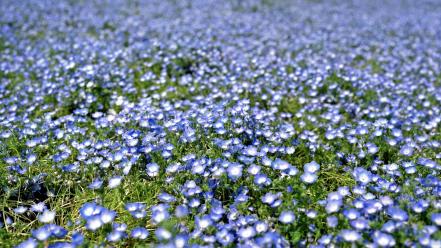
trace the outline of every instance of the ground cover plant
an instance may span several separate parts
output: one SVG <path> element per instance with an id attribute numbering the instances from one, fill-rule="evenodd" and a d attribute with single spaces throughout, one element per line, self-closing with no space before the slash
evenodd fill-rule
<path id="1" fill-rule="evenodd" d="M 0 247 L 382 247 L 441 247 L 441 3 L 437 1 L 311 1 L 255 0 L 234 1 L 192 0 L 22 1 L 2 0 L 0 4 Z"/>

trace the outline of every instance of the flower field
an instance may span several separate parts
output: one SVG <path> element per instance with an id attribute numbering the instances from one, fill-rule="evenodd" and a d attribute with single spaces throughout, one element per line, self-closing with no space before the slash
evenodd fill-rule
<path id="1" fill-rule="evenodd" d="M 257 247 L 441 247 L 441 1 L 412 1 L 228 0 L 62 0 L 1 0 L 0 5 L 0 247 L 7 247 Z"/>

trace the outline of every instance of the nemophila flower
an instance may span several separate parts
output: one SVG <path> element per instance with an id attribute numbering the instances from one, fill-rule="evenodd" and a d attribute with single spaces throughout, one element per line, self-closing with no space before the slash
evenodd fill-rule
<path id="1" fill-rule="evenodd" d="M 106 237 L 106 240 L 110 242 L 118 242 L 120 241 L 126 237 L 126 233 L 122 231 L 114 231 L 110 232 Z"/>
<path id="2" fill-rule="evenodd" d="M 342 201 L 340 200 L 329 200 L 326 204 L 326 205 L 325 209 L 328 214 L 338 212 L 340 209 L 342 205 Z"/>
<path id="3" fill-rule="evenodd" d="M 307 184 L 312 184 L 316 182 L 318 178 L 319 177 L 315 174 L 307 172 L 303 173 L 300 177 L 301 181 Z"/>
<path id="4" fill-rule="evenodd" d="M 421 199 L 414 203 L 411 203 L 411 209 L 416 213 L 421 213 L 425 211 L 429 206 L 429 203 L 425 200 Z"/>
<path id="5" fill-rule="evenodd" d="M 196 227 L 200 230 L 203 230 L 207 228 L 212 225 L 212 221 L 210 217 L 211 216 L 205 215 L 201 217 L 196 217 L 195 220 Z"/>
<path id="6" fill-rule="evenodd" d="M 46 208 L 45 204 L 43 203 L 45 202 L 41 202 L 31 205 L 31 211 L 36 212 L 43 212 Z"/>
<path id="7" fill-rule="evenodd" d="M 13 220 L 10 216 L 6 216 L 6 219 L 5 217 L 4 222 L 2 222 L 4 221 L 0 222 L 0 227 L 2 228 L 6 225 L 11 225 L 15 222 Z"/>
<path id="8" fill-rule="evenodd" d="M 412 156 L 413 152 L 413 147 L 410 147 L 412 146 L 405 144 L 407 145 L 402 146 L 400 150 L 400 153 L 405 156 Z"/>
<path id="9" fill-rule="evenodd" d="M 189 201 L 188 206 L 192 208 L 196 208 L 200 206 L 201 205 L 201 201 L 200 200 L 196 198 L 193 198 Z"/>
<path id="10" fill-rule="evenodd" d="M 174 163 L 170 164 L 166 169 L 166 173 L 168 174 L 171 174 L 176 173 L 179 169 L 180 168 L 180 164 L 178 163 Z"/>
<path id="11" fill-rule="evenodd" d="M 17 245 L 16 248 L 34 248 L 38 247 L 38 243 L 35 239 L 31 238 L 30 238 L 26 240 Z"/>
<path id="12" fill-rule="evenodd" d="M 286 161 L 276 158 L 278 159 L 274 160 L 271 164 L 272 168 L 276 169 L 277 170 L 284 170 L 288 169 L 291 165 Z"/>
<path id="13" fill-rule="evenodd" d="M 293 212 L 289 211 L 283 211 L 279 216 L 279 221 L 285 224 L 289 224 L 294 222 L 295 220 L 295 216 Z"/>
<path id="14" fill-rule="evenodd" d="M 338 224 L 338 218 L 335 216 L 328 216 L 327 219 L 327 223 L 328 227 L 333 228 L 335 228 Z"/>
<path id="15" fill-rule="evenodd" d="M 274 194 L 270 192 L 267 193 L 261 197 L 262 202 L 268 204 L 268 205 L 272 205 L 281 195 L 281 193 L 278 193 Z"/>
<path id="16" fill-rule="evenodd" d="M 14 213 L 18 214 L 22 214 L 26 212 L 28 209 L 27 207 L 22 206 L 18 206 L 18 207 L 14 209 Z"/>
<path id="17" fill-rule="evenodd" d="M 257 233 L 263 233 L 267 231 L 269 227 L 268 224 L 262 221 L 259 221 L 254 224 L 254 229 L 255 229 Z"/>
<path id="18" fill-rule="evenodd" d="M 50 238 L 51 234 L 51 231 L 45 226 L 44 226 L 32 231 L 32 233 L 33 237 L 40 241 L 44 241 Z"/>
<path id="19" fill-rule="evenodd" d="M 344 197 L 349 195 L 350 193 L 349 187 L 345 186 L 342 186 L 338 188 L 338 194 Z"/>
<path id="20" fill-rule="evenodd" d="M 286 171 L 282 172 L 282 175 L 294 176 L 298 174 L 299 170 L 295 167 L 294 166 L 290 166 Z"/>
<path id="21" fill-rule="evenodd" d="M 397 164 L 393 163 L 385 165 L 384 164 L 385 169 L 388 174 L 394 174 L 392 173 L 399 169 L 399 166 Z"/>
<path id="22" fill-rule="evenodd" d="M 407 221 L 408 217 L 408 214 L 403 210 L 397 207 L 390 206 L 387 210 L 387 213 L 393 220 L 398 221 Z"/>
<path id="23" fill-rule="evenodd" d="M 253 146 L 249 146 L 247 147 L 243 150 L 243 154 L 247 156 L 256 156 L 258 155 L 258 151 L 257 147 Z"/>
<path id="24" fill-rule="evenodd" d="M 116 216 L 116 213 L 117 212 L 106 209 L 104 209 L 100 212 L 100 216 L 101 222 L 105 224 L 110 223 L 113 221 Z"/>
<path id="25" fill-rule="evenodd" d="M 312 219 L 316 218 L 318 214 L 317 211 L 313 210 L 308 210 L 306 213 L 306 215 L 307 217 Z"/>
<path id="26" fill-rule="evenodd" d="M 53 211 L 45 210 L 44 212 L 39 215 L 38 216 L 38 220 L 43 223 L 49 223 L 53 221 L 55 217 L 55 211 Z"/>
<path id="27" fill-rule="evenodd" d="M 423 246 L 424 248 L 424 246 L 428 246 L 429 245 L 431 240 L 429 235 L 424 235 L 420 237 L 419 236 L 418 242 L 419 240 L 419 244 Z"/>
<path id="28" fill-rule="evenodd" d="M 318 172 L 320 170 L 320 166 L 317 162 L 313 161 L 312 162 L 306 163 L 304 166 L 304 171 L 312 174 Z"/>
<path id="29" fill-rule="evenodd" d="M 373 239 L 374 243 L 380 247 L 394 247 L 396 244 L 395 240 L 392 235 L 391 235 L 376 231 L 375 233 L 374 231 Z"/>
<path id="30" fill-rule="evenodd" d="M 264 174 L 258 174 L 254 176 L 254 180 L 253 181 L 256 185 L 260 186 L 265 185 L 270 185 L 271 183 L 271 179 L 270 179 Z"/>
<path id="31" fill-rule="evenodd" d="M 441 245 L 441 241 L 436 239 L 431 239 L 429 243 L 429 247 L 440 247 Z"/>
<path id="32" fill-rule="evenodd" d="M 96 215 L 87 218 L 86 227 L 88 230 L 94 231 L 101 227 L 104 224 L 101 219 L 100 216 Z"/>
<path id="33" fill-rule="evenodd" d="M 100 189 L 102 187 L 103 181 L 99 179 L 95 179 L 91 184 L 89 184 L 88 188 L 91 189 Z"/>
<path id="34" fill-rule="evenodd" d="M 157 224 L 163 221 L 168 219 L 170 216 L 169 212 L 168 211 L 168 205 L 160 204 L 158 205 L 156 205 L 151 208 L 152 210 L 151 218 L 153 223 Z"/>
<path id="35" fill-rule="evenodd" d="M 331 235 L 323 235 L 318 241 L 319 244 L 324 245 L 329 245 L 331 243 L 333 236 Z"/>
<path id="36" fill-rule="evenodd" d="M 328 201 L 337 200 L 343 200 L 343 196 L 338 192 L 332 192 L 327 195 L 327 199 Z"/>
<path id="37" fill-rule="evenodd" d="M 57 225 L 53 224 L 47 224 L 45 225 L 32 231 L 32 233 L 33 237 L 40 241 L 44 241 L 47 240 L 52 237 L 57 238 L 62 238 L 66 236 L 67 232 L 67 230 Z"/>
<path id="38" fill-rule="evenodd" d="M 250 226 L 246 227 L 244 227 L 239 229 L 238 232 L 238 236 L 242 239 L 249 239 L 255 236 L 256 235 L 256 231 L 255 231 L 254 227 Z"/>
<path id="39" fill-rule="evenodd" d="M 198 194 L 202 192 L 201 188 L 198 186 L 194 180 L 190 180 L 185 182 L 182 188 L 182 192 L 186 197 L 190 197 L 196 194 Z"/>
<path id="40" fill-rule="evenodd" d="M 388 196 L 381 196 L 379 199 L 382 205 L 385 206 L 389 206 L 393 204 L 394 202 L 392 198 Z"/>
<path id="41" fill-rule="evenodd" d="M 248 173 L 252 175 L 255 175 L 259 173 L 261 169 L 261 167 L 257 165 L 253 164 L 249 166 L 247 170 Z"/>
<path id="42" fill-rule="evenodd" d="M 124 232 L 127 230 L 127 224 L 123 223 L 118 223 L 114 222 L 112 225 L 113 230 L 117 231 Z"/>
<path id="43" fill-rule="evenodd" d="M 189 212 L 188 207 L 184 205 L 180 205 L 176 207 L 175 212 L 175 216 L 179 218 L 181 218 L 187 216 Z"/>
<path id="44" fill-rule="evenodd" d="M 353 175 L 355 179 L 359 182 L 363 184 L 367 184 L 371 182 L 373 177 L 372 173 L 363 168 L 359 167 L 356 167 L 353 171 Z"/>
<path id="45" fill-rule="evenodd" d="M 363 218 L 359 218 L 351 221 L 350 222 L 351 227 L 357 230 L 363 230 L 369 228 L 369 221 Z"/>
<path id="46" fill-rule="evenodd" d="M 347 219 L 351 220 L 358 219 L 356 218 L 360 217 L 360 212 L 358 210 L 354 209 L 345 209 L 344 211 L 343 209 L 343 214 Z"/>
<path id="47" fill-rule="evenodd" d="M 379 201 L 375 200 L 368 200 L 364 202 L 364 204 L 363 209 L 365 213 L 369 214 L 373 214 L 377 213 L 384 208 L 383 207 L 383 206 Z"/>
<path id="48" fill-rule="evenodd" d="M 378 146 L 372 143 L 367 143 L 366 145 L 368 153 L 371 154 L 375 154 L 377 153 L 379 149 Z"/>
<path id="49" fill-rule="evenodd" d="M 354 242 L 358 241 L 361 237 L 361 236 L 357 231 L 353 230 L 342 230 L 339 235 L 344 241 L 349 242 Z"/>
<path id="50" fill-rule="evenodd" d="M 76 246 L 71 243 L 67 242 L 53 242 L 55 243 L 51 243 L 48 247 L 49 248 L 73 248 Z"/>
<path id="51" fill-rule="evenodd" d="M 176 199 L 175 197 L 167 193 L 163 192 L 158 195 L 158 199 L 163 202 L 168 203 L 174 202 Z"/>
<path id="52" fill-rule="evenodd" d="M 441 213 L 433 213 L 430 218 L 432 222 L 433 223 L 438 226 L 441 226 Z"/>
<path id="53" fill-rule="evenodd" d="M 116 212 L 111 210 L 109 210 L 95 203 L 85 203 L 80 209 L 80 213 L 82 217 L 86 220 L 86 228 L 92 231 L 94 231 L 98 229 L 104 225 L 104 224 L 111 223 L 114 219 L 116 216 Z"/>
<path id="54" fill-rule="evenodd" d="M 101 206 L 100 206 L 95 203 L 85 203 L 80 209 L 80 213 L 83 218 L 87 218 L 100 213 L 102 209 Z"/>
<path id="55" fill-rule="evenodd" d="M 109 168 L 111 164 L 112 163 L 108 160 L 105 160 L 101 162 L 99 166 L 104 169 Z"/>
<path id="56" fill-rule="evenodd" d="M 26 159 L 26 162 L 31 165 L 32 164 L 37 160 L 37 156 L 34 154 L 29 154 Z"/>
<path id="57" fill-rule="evenodd" d="M 81 246 L 79 245 L 83 244 L 84 240 L 84 236 L 80 233 L 78 232 L 74 232 L 72 235 L 72 244 L 74 244 L 76 246 Z"/>
<path id="58" fill-rule="evenodd" d="M 383 224 L 383 225 L 381 229 L 382 231 L 390 233 L 392 233 L 400 226 L 394 221 L 390 220 Z"/>
<path id="59" fill-rule="evenodd" d="M 165 229 L 165 228 L 160 227 L 156 229 L 155 234 L 156 238 L 161 241 L 163 241 L 168 240 L 172 238 L 172 233 Z"/>
<path id="60" fill-rule="evenodd" d="M 242 176 L 242 172 L 243 166 L 240 164 L 234 163 L 230 163 L 227 169 L 228 177 L 233 180 L 236 180 Z"/>
<path id="61" fill-rule="evenodd" d="M 183 234 L 177 234 L 174 238 L 173 242 L 172 242 L 174 246 L 175 247 L 179 248 L 183 248 L 187 246 L 188 245 L 188 241 L 189 239 L 188 234 L 181 233 Z"/>
<path id="62" fill-rule="evenodd" d="M 409 161 L 405 161 L 407 162 L 403 162 L 402 167 L 406 169 L 408 168 L 415 167 L 415 164 Z"/>
<path id="63" fill-rule="evenodd" d="M 417 171 L 416 167 L 407 167 L 406 169 L 405 167 L 405 172 L 408 174 L 415 174 Z"/>
<path id="64" fill-rule="evenodd" d="M 233 242 L 234 241 L 234 237 L 232 233 L 231 233 L 226 229 L 222 228 L 224 229 L 222 229 L 216 233 L 216 240 L 221 244 L 225 246 Z"/>
<path id="65" fill-rule="evenodd" d="M 146 210 L 145 209 L 145 205 L 142 203 L 126 203 L 125 208 L 126 210 L 130 212 L 130 213 L 133 217 L 138 219 L 140 218 L 144 218 L 147 214 Z"/>
<path id="66" fill-rule="evenodd" d="M 111 178 L 110 178 L 108 182 L 108 188 L 112 189 L 118 187 L 121 183 L 123 178 L 120 176 L 115 176 Z"/>
<path id="67" fill-rule="evenodd" d="M 216 242 L 216 239 L 214 235 L 201 235 L 201 239 L 204 243 L 211 244 Z"/>
<path id="68" fill-rule="evenodd" d="M 261 158 L 261 163 L 265 166 L 272 166 L 270 165 L 274 162 L 272 160 L 265 156 Z"/>
<path id="69" fill-rule="evenodd" d="M 137 227 L 133 228 L 130 234 L 131 237 L 135 239 L 145 240 L 148 237 L 149 233 L 147 229 L 143 227 Z"/>

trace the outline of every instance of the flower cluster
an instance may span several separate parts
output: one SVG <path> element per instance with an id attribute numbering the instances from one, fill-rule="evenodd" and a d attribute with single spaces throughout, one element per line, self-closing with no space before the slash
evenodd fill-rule
<path id="1" fill-rule="evenodd" d="M 348 2 L 255 0 L 231 1 L 197 0 L 167 1 L 159 0 L 65 1 L 5 0 L 0 2 L 0 242 L 4 247 L 116 247 L 147 246 L 170 247 L 396 247 L 440 247 L 441 236 L 441 4 L 436 1 L 352 1 Z"/>

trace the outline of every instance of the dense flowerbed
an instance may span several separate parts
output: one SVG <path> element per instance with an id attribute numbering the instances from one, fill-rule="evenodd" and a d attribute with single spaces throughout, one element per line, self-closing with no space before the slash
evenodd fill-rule
<path id="1" fill-rule="evenodd" d="M 437 1 L 294 1 L 277 0 L 235 1 L 190 0 L 24 1 L 2 0 L 0 6 L 0 241 L 1 247 L 133 247 L 157 246 L 176 247 L 290 247 L 355 247 L 441 247 L 441 3 Z"/>

